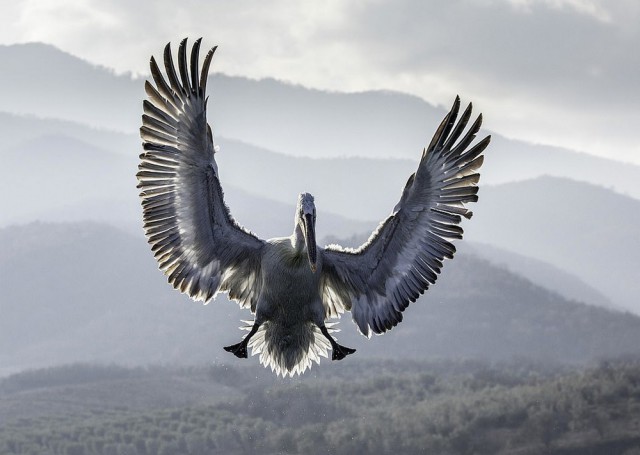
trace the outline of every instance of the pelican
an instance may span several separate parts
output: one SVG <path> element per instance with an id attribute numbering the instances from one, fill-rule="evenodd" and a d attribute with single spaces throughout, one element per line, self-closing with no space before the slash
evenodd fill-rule
<path id="1" fill-rule="evenodd" d="M 206 118 L 206 86 L 209 69 L 216 46 L 208 52 L 199 72 L 199 53 L 201 38 L 195 41 L 188 60 L 185 38 L 179 45 L 176 71 L 169 42 L 164 49 L 165 79 L 154 57 L 149 61 L 154 84 L 146 80 L 141 132 L 143 145 L 137 177 L 143 209 L 144 230 L 153 253 L 170 284 L 196 301 L 208 302 L 221 292 L 252 313 L 254 318 L 245 329 L 250 330 L 240 342 L 223 348 L 239 358 L 259 354 L 261 363 L 283 377 L 301 374 L 331 352 L 332 360 L 341 360 L 356 350 L 338 344 L 332 333 L 337 331 L 332 320 L 349 310 L 360 333 L 367 337 L 385 333 L 402 321 L 402 312 L 435 282 L 446 258 L 452 259 L 456 249 L 450 240 L 462 238 L 461 218 L 471 218 L 472 213 L 464 204 L 477 201 L 479 174 L 490 135 L 472 145 L 481 125 L 481 114 L 465 132 L 472 108 L 470 103 L 458 120 L 460 101 L 459 96 L 422 153 L 416 172 L 409 177 L 400 199 L 391 213 L 359 248 L 351 249 L 333 245 L 321 248 L 315 243 L 316 207 L 312 194 L 302 192 L 297 199 L 292 235 L 263 241 L 236 223 L 224 201 L 215 154 L 218 150 Z"/>

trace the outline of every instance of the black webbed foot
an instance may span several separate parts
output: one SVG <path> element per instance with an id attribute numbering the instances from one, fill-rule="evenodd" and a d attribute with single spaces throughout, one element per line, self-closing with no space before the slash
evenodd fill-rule
<path id="1" fill-rule="evenodd" d="M 323 335 L 328 339 L 331 344 L 332 348 L 332 360 L 342 360 L 348 355 L 355 353 L 356 349 L 346 347 L 338 344 L 335 340 L 329 333 L 325 325 L 321 325 L 320 329 Z"/>
<path id="2" fill-rule="evenodd" d="M 247 358 L 248 356 L 247 348 L 247 344 L 243 341 L 237 344 L 229 346 L 224 347 L 225 351 L 233 353 L 236 357 L 241 358 Z"/>
<path id="3" fill-rule="evenodd" d="M 336 343 L 333 347 L 332 356 L 332 360 L 342 360 L 348 355 L 352 354 L 356 352 L 356 349 L 350 348 L 340 345 Z"/>
<path id="4" fill-rule="evenodd" d="M 260 324 L 257 322 L 255 322 L 250 332 L 241 342 L 234 345 L 224 347 L 225 351 L 233 353 L 236 357 L 241 358 L 248 358 L 247 346 L 252 336 L 258 331 Z"/>

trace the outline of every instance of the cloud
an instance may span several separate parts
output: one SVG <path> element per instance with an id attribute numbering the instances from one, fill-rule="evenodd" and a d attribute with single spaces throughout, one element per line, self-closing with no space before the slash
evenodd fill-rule
<path id="1" fill-rule="evenodd" d="M 635 144 L 633 124 L 640 125 L 640 85 L 638 74 L 640 55 L 635 49 L 640 39 L 638 25 L 631 26 L 630 16 L 640 19 L 638 7 L 623 8 L 628 2 L 597 2 L 545 1 L 507 2 L 503 1 L 430 3 L 428 9 L 418 0 L 400 0 L 392 3 L 380 1 L 352 8 L 353 23 L 348 33 L 361 55 L 374 55 L 378 64 L 365 68 L 362 72 L 394 71 L 396 85 L 389 87 L 411 92 L 444 105 L 456 91 L 478 102 L 483 110 L 488 110 L 498 130 L 511 136 L 566 146 L 640 163 L 640 148 Z"/>
<path id="2" fill-rule="evenodd" d="M 569 9 L 575 12 L 589 16 L 599 21 L 608 23 L 611 22 L 611 16 L 609 12 L 604 6 L 603 1 L 593 0 L 506 0 L 506 2 L 519 9 L 530 14 L 535 6 L 542 5 L 560 10 L 565 9 Z"/>
<path id="3" fill-rule="evenodd" d="M 400 0 L 392 3 L 382 2 L 357 12 L 358 19 L 350 30 L 353 41 L 360 47 L 359 53 L 374 54 L 397 72 L 413 74 L 433 73 L 455 79 L 458 85 L 492 90 L 503 97 L 508 92 L 526 91 L 536 97 L 551 97 L 558 102 L 587 106 L 593 103 L 626 104 L 629 96 L 638 96 L 629 90 L 638 87 L 637 69 L 640 65 L 640 53 L 633 51 L 639 37 L 637 32 L 627 36 L 621 36 L 613 25 L 596 19 L 592 15 L 576 14 L 570 9 L 551 7 L 549 2 L 540 2 L 530 6 L 528 11 L 506 7 L 501 3 L 455 2 L 438 4 L 432 8 L 420 8 L 421 0 Z"/>
<path id="4" fill-rule="evenodd" d="M 640 6 L 633 0 L 458 0 L 446 2 L 416 0 L 299 2 L 291 0 L 250 1 L 190 0 L 125 1 L 71 0 L 55 2 L 29 0 L 10 4 L 8 14 L 3 14 L 0 42 L 44 41 L 86 59 L 122 71 L 146 74 L 149 54 L 159 55 L 165 42 L 204 35 L 204 45 L 221 44 L 215 70 L 255 78 L 270 77 L 323 89 L 349 91 L 384 88 L 413 93 L 433 103 L 448 105 L 455 94 L 474 100 L 491 120 L 490 126 L 509 136 L 572 147 L 603 155 L 640 162 L 640 151 L 629 125 L 640 125 L 640 88 L 637 75 L 640 59 L 636 47 L 640 39 Z"/>

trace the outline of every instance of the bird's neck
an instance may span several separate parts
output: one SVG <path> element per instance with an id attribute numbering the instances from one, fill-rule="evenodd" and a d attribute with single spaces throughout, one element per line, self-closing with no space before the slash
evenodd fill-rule
<path id="1" fill-rule="evenodd" d="M 291 236 L 291 243 L 296 253 L 301 253 L 306 252 L 307 247 L 305 238 L 301 228 L 297 223 Z"/>

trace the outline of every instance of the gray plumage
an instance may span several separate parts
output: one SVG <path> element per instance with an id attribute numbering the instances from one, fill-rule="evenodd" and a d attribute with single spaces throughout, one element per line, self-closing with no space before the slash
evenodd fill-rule
<path id="1" fill-rule="evenodd" d="M 150 64 L 154 85 L 147 81 L 141 132 L 144 150 L 137 175 L 142 198 L 144 229 L 160 268 L 174 287 L 194 299 L 208 302 L 221 291 L 256 315 L 247 328 L 251 331 L 240 343 L 224 348 L 239 357 L 246 357 L 248 348 L 260 356 L 260 362 L 282 375 L 300 374 L 331 350 L 333 359 L 338 360 L 356 351 L 338 344 L 331 334 L 334 330 L 328 320 L 350 310 L 359 331 L 367 337 L 389 330 L 402 320 L 402 311 L 435 282 L 445 259 L 454 257 L 455 248 L 450 240 L 462 238 L 461 220 L 472 216 L 463 204 L 477 201 L 478 170 L 483 160 L 482 153 L 490 141 L 489 136 L 471 146 L 482 120 L 481 114 L 468 130 L 464 131 L 471 116 L 471 104 L 456 122 L 461 101 L 457 98 L 422 155 L 417 171 L 409 178 L 400 200 L 389 217 L 383 221 L 365 244 L 354 250 L 332 245 L 320 250 L 315 243 L 315 202 L 309 193 L 300 194 L 294 220 L 294 233 L 289 237 L 261 240 L 237 224 L 225 204 L 214 155 L 216 151 L 211 130 L 206 121 L 206 85 L 209 67 L 216 48 L 211 49 L 205 57 L 202 72 L 198 69 L 200 40 L 196 40 L 188 60 L 186 38 L 179 45 L 177 74 L 169 43 L 163 52 L 166 80 L 152 56 Z"/>

